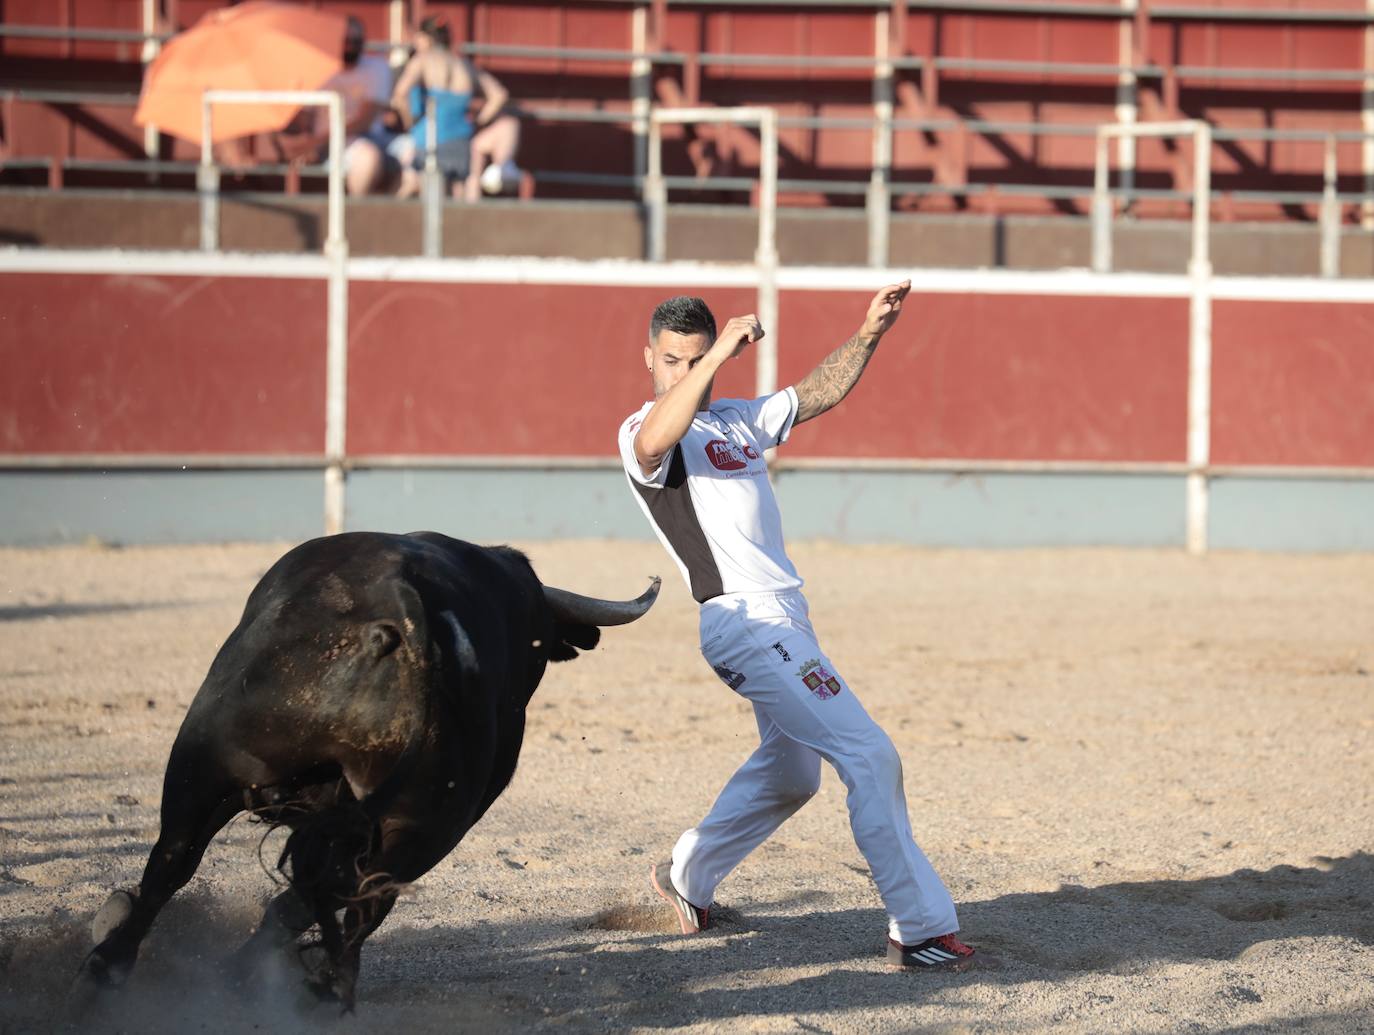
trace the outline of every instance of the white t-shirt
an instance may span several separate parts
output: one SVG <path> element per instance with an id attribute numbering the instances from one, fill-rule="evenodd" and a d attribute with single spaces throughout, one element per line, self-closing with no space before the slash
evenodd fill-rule
<path id="1" fill-rule="evenodd" d="M 619 430 L 619 445 L 623 465 L 637 500 L 659 538 L 678 565 L 698 603 L 723 594 L 747 592 L 780 592 L 798 589 L 802 583 L 785 552 L 780 513 L 767 473 L 764 450 L 785 442 L 794 422 L 798 405 L 795 390 L 790 387 L 770 396 L 752 400 L 725 399 L 713 401 L 707 410 L 698 412 L 686 434 L 651 475 L 645 477 L 634 454 L 633 441 L 652 403 L 626 419 Z"/>
<path id="2" fill-rule="evenodd" d="M 320 89 L 339 92 L 343 102 L 343 116 L 346 124 L 354 119 L 367 101 L 373 101 L 385 107 L 389 103 L 392 83 L 391 69 L 386 60 L 376 55 L 364 54 L 353 68 L 345 67 L 331 77 Z M 323 130 L 327 128 L 327 109 L 317 108 L 317 125 Z M 370 132 L 378 126 L 380 115 L 377 121 L 349 136 L 350 140 Z"/>

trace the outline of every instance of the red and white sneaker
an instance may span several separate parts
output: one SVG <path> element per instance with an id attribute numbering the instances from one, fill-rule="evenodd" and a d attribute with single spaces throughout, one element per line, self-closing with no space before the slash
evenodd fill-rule
<path id="1" fill-rule="evenodd" d="M 908 946 L 888 938 L 887 959 L 889 966 L 914 969 L 931 969 L 961 971 L 972 965 L 975 955 L 975 950 L 961 942 L 952 933 L 927 939 L 917 944 Z"/>
<path id="2" fill-rule="evenodd" d="M 709 907 L 698 907 L 686 900 L 677 890 L 671 880 L 671 862 L 662 862 L 650 867 L 651 883 L 658 894 L 672 906 L 676 914 L 683 934 L 687 935 L 698 933 L 710 926 Z"/>

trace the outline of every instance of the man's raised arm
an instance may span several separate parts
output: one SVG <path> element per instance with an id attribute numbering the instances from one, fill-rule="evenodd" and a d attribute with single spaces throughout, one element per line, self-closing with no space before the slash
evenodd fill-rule
<path id="1" fill-rule="evenodd" d="M 762 338 L 765 334 L 753 314 L 729 319 L 713 345 L 697 356 L 686 355 L 681 350 L 670 348 L 662 350 L 656 360 L 665 369 L 655 372 L 655 383 L 671 385 L 667 391 L 656 399 L 634 439 L 634 453 L 646 478 L 660 467 L 664 459 L 690 428 L 694 416 L 703 405 L 716 372 L 725 361 L 737 355 L 749 344 Z"/>
<path id="2" fill-rule="evenodd" d="M 882 336 L 896 321 L 901 311 L 902 304 L 911 287 L 910 280 L 886 287 L 878 292 L 870 304 L 863 325 L 850 339 L 831 353 L 794 387 L 799 401 L 794 426 L 822 414 L 841 402 L 858 381 Z"/>

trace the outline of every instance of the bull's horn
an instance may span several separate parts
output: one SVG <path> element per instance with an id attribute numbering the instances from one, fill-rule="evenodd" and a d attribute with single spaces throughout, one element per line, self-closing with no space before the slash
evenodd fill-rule
<path id="1" fill-rule="evenodd" d="M 654 577 L 648 589 L 632 601 L 612 601 L 589 597 L 548 586 L 543 587 L 546 600 L 558 620 L 605 626 L 622 625 L 632 622 L 641 617 L 649 610 L 657 596 L 661 585 L 661 578 Z"/>

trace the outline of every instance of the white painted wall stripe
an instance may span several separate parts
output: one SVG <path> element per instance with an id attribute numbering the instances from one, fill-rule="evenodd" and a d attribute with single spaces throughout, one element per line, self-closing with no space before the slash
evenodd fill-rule
<path id="1" fill-rule="evenodd" d="M 348 278 L 363 281 L 542 284 L 709 288 L 714 287 L 756 288 L 760 279 L 754 265 L 684 262 L 652 263 L 623 260 L 585 261 L 554 259 L 496 257 L 475 259 L 349 258 Z M 804 266 L 780 267 L 777 281 L 782 290 L 835 291 L 867 291 L 910 276 L 917 291 L 941 293 L 1078 295 L 1096 297 L 1190 297 L 1190 278 L 1184 274 L 1096 273 L 1081 268 L 1050 271 L 971 270 Z M 52 249 L 0 248 L 0 272 L 129 275 L 257 277 L 325 279 L 329 267 L 324 256 L 307 255 Z M 1214 300 L 1374 303 L 1374 279 L 1335 280 L 1312 277 L 1213 277 L 1211 283 Z"/>

